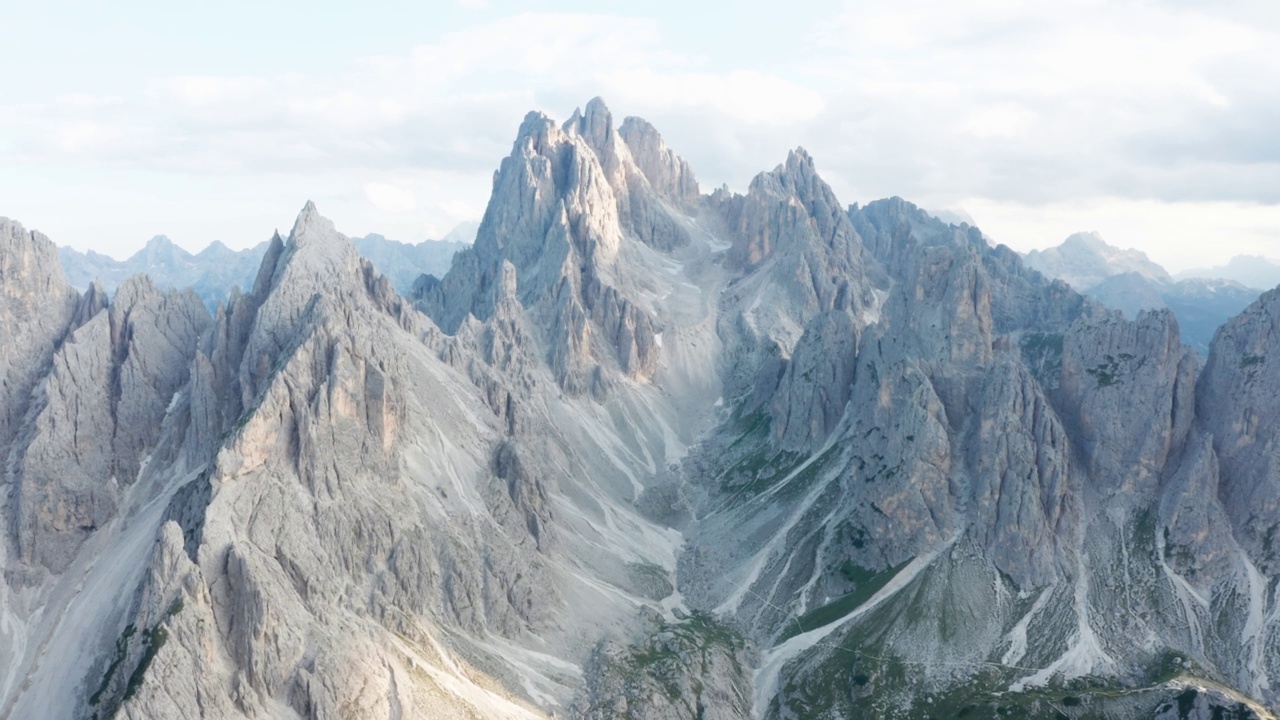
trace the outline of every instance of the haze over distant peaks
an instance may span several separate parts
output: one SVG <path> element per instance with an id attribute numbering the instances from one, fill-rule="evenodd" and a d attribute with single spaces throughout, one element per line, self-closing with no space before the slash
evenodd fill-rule
<path id="1" fill-rule="evenodd" d="M 443 275 L 449 268 L 454 254 L 472 245 L 478 223 L 462 223 L 440 240 L 428 240 L 413 244 L 392 240 L 375 233 L 352 239 L 361 255 L 370 261 L 378 271 L 384 273 L 399 292 L 407 292 L 418 278 L 424 274 Z"/>
<path id="2" fill-rule="evenodd" d="M 1178 316 L 1182 339 L 1205 354 L 1215 332 L 1227 319 L 1237 314 L 1257 298 L 1259 291 L 1224 276 L 1195 276 L 1176 280 L 1161 266 L 1136 249 L 1123 249 L 1107 243 L 1097 232 L 1073 234 L 1059 246 L 1027 253 L 1025 257 L 1026 264 L 1049 277 L 1063 280 L 1079 291 L 1132 318 L 1144 310 L 1169 308 Z"/>
<path id="3" fill-rule="evenodd" d="M 209 309 L 227 298 L 233 288 L 250 289 L 268 246 L 265 241 L 244 250 L 233 250 L 220 241 L 215 241 L 198 253 L 192 254 L 162 235 L 156 235 L 141 249 L 125 260 L 118 260 L 90 249 L 83 252 L 68 246 L 58 246 L 58 257 L 69 285 L 82 291 L 96 280 L 104 292 L 111 293 L 128 278 L 140 274 L 149 275 L 158 287 L 179 289 L 192 288 Z M 473 242 L 477 222 L 460 223 L 441 240 L 429 240 L 414 244 L 390 240 L 379 234 L 353 239 L 360 253 L 389 278 L 398 290 L 406 292 L 421 274 L 442 274 L 448 270 L 453 255 Z"/>
<path id="4" fill-rule="evenodd" d="M 1245 286 L 1259 290 L 1266 290 L 1280 285 L 1280 261 L 1273 260 L 1257 255 L 1240 255 L 1234 257 L 1223 266 L 1193 269 L 1179 273 L 1175 277 L 1179 279 L 1202 278 L 1220 278 L 1232 280 Z"/>
<path id="5" fill-rule="evenodd" d="M 952 207 L 935 210 L 929 210 L 929 213 L 943 222 L 956 225 L 967 224 L 971 226 L 977 226 L 977 223 L 970 213 L 960 207 Z"/>
<path id="6" fill-rule="evenodd" d="M 1170 279 L 1164 268 L 1149 259 L 1145 253 L 1135 249 L 1122 249 L 1109 244 L 1096 232 L 1079 232 L 1068 237 L 1061 245 L 1043 250 L 1032 250 L 1025 255 L 1026 265 L 1051 277 L 1061 279 L 1079 289 L 1089 288 L 1112 276 L 1131 272 L 1152 280 L 1165 281 Z"/>

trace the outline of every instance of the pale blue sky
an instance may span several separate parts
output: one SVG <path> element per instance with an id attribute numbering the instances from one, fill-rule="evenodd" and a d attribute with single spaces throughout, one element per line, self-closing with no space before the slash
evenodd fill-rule
<path id="1" fill-rule="evenodd" d="M 866 2 L 492 2 L 465 0 L 429 3 L 233 2 L 203 5 L 166 2 L 3 3 L 0 14 L 0 213 L 48 233 L 57 242 L 125 256 L 160 232 L 194 250 L 215 239 L 243 248 L 286 226 L 309 197 L 349 235 L 377 232 L 409 242 L 437 236 L 483 212 L 491 178 L 525 111 L 538 108 L 561 120 L 594 95 L 603 95 L 618 118 L 645 116 L 692 162 L 706 191 L 724 182 L 737 191 L 803 144 L 846 204 L 897 194 L 930 208 L 963 207 L 993 238 L 1021 249 L 1055 244 L 1075 230 L 1098 230 L 1114 244 L 1139 247 L 1174 270 L 1246 252 L 1280 257 L 1280 78 L 1280 21 L 1274 1 L 1057 2 L 901 0 Z"/>

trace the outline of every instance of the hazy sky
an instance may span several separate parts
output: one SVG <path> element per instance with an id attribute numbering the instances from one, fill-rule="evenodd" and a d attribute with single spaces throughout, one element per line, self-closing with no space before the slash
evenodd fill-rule
<path id="1" fill-rule="evenodd" d="M 116 2 L 5 3 L 0 30 L 0 212 L 65 243 L 123 257 L 160 232 L 195 250 L 215 239 L 243 248 L 287 227 L 309 198 L 348 235 L 376 232 L 409 242 L 437 236 L 483 213 L 493 174 L 526 110 L 539 109 L 561 120 L 594 95 L 604 96 L 616 117 L 645 116 L 693 163 L 705 191 L 726 182 L 735 191 L 803 144 L 846 204 L 898 194 L 929 209 L 964 208 L 992 238 L 1023 250 L 1056 244 L 1075 230 L 1098 230 L 1113 244 L 1139 247 L 1174 271 L 1248 252 L 1280 257 L 1280 5 L 1274 0 L 1081 1 L 917 0 L 735 3 L 475 0 L 376 3 L 266 2 L 181 3 L 120 0 Z"/>

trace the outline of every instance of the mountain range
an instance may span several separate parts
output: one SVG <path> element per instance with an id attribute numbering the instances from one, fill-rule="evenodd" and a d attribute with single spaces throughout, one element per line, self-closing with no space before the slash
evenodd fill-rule
<path id="1" fill-rule="evenodd" d="M 133 275 L 147 275 L 160 288 L 192 289 L 212 312 L 220 302 L 225 302 L 233 287 L 250 288 L 269 244 L 264 242 L 236 252 L 217 240 L 198 253 L 191 254 L 162 235 L 151 238 L 143 249 L 123 261 L 91 250 L 82 252 L 68 246 L 58 247 L 58 256 L 68 283 L 74 288 L 84 291 L 95 281 L 103 292 L 112 293 Z M 470 244 L 476 225 L 468 223 L 459 226 L 442 240 L 411 244 L 390 240 L 377 233 L 352 239 L 359 252 L 389 277 L 396 288 L 406 292 L 423 273 L 443 274 L 448 268 L 453 254 Z"/>
<path id="2" fill-rule="evenodd" d="M 598 97 L 562 123 L 530 112 L 498 169 L 478 234 L 442 275 L 423 275 L 401 293 L 309 202 L 286 237 L 271 237 L 252 283 L 208 311 L 198 295 L 133 276 L 113 292 L 69 285 L 51 240 L 10 220 L 0 221 L 0 457 L 5 457 L 0 555 L 0 718 L 531 718 L 727 720 L 731 718 L 1272 718 L 1280 700 L 1280 290 L 1266 292 L 1220 328 L 1204 357 L 1182 342 L 1178 317 L 1166 308 L 1127 317 L 1028 267 L 1014 250 L 990 246 L 976 227 L 944 223 L 901 198 L 843 206 L 802 148 L 753 179 L 745 193 L 701 192 L 693 170 L 644 119 L 615 120 Z"/>
<path id="3" fill-rule="evenodd" d="M 1254 289 L 1267 290 L 1280 285 L 1280 263 L 1262 256 L 1250 255 L 1241 255 L 1232 258 L 1226 265 L 1210 268 L 1200 268 L 1179 273 L 1174 277 L 1180 280 L 1198 278 L 1219 278 L 1233 281 Z"/>
<path id="4" fill-rule="evenodd" d="M 1257 285 L 1279 268 L 1260 258 L 1235 258 L 1226 266 L 1212 270 L 1182 272 L 1175 278 L 1139 250 L 1119 248 L 1109 244 L 1096 233 L 1076 233 L 1058 246 L 1044 250 L 1032 250 L 1025 255 L 1026 265 L 1052 278 L 1063 280 L 1079 291 L 1132 318 L 1146 310 L 1168 308 L 1177 316 L 1183 340 L 1206 355 L 1215 332 L 1222 324 L 1245 309 L 1265 290 L 1280 285 L 1280 273 L 1274 273 L 1275 282 L 1269 285 Z M 1232 278 L 1249 278 L 1248 285 Z"/>

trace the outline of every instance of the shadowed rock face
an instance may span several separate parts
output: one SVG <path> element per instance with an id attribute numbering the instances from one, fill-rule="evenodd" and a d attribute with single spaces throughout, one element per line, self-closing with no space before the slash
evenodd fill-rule
<path id="1" fill-rule="evenodd" d="M 0 449 L 6 458 L 29 405 L 31 391 L 48 364 L 55 348 L 67 331 L 77 307 L 77 293 L 68 287 L 56 258 L 56 248 L 48 238 L 37 232 L 28 231 L 19 224 L 6 218 L 0 218 L 0 313 L 0 371 L 4 374 L 0 387 Z"/>
<path id="2" fill-rule="evenodd" d="M 975 227 L 947 225 L 900 198 L 842 207 L 801 149 L 739 194 L 700 195 L 691 169 L 644 120 L 614 121 L 598 98 L 561 125 L 535 112 L 524 119 L 475 240 L 442 277 L 423 276 L 404 297 L 308 202 L 288 235 L 266 241 L 253 284 L 207 313 L 195 294 L 163 291 L 145 277 L 78 295 L 61 279 L 52 242 L 0 221 L 0 318 L 5 465 L 0 563 L 0 717 L 295 717 L 649 718 L 953 717 L 959 714 L 1088 717 L 1261 717 L 1277 705 L 1280 668 L 1274 394 L 1280 296 L 1269 292 L 1219 331 L 1206 362 L 1181 342 L 1178 318 L 1163 309 L 1128 319 L 1027 268 L 1012 250 L 989 247 Z"/>
<path id="3" fill-rule="evenodd" d="M 1215 337 L 1197 392 L 1197 412 L 1214 441 L 1221 478 L 1218 494 L 1234 524 L 1235 535 L 1271 577 L 1280 570 L 1280 470 L 1275 449 L 1275 424 L 1280 418 L 1280 405 L 1272 389 L 1280 379 L 1277 346 L 1280 342 L 1280 291 L 1273 290 L 1261 296 L 1258 301 L 1223 326 Z"/>
<path id="4" fill-rule="evenodd" d="M 35 393 L 36 410 L 28 418 L 28 443 L 15 455 L 11 469 L 15 489 L 18 551 L 22 560 L 58 573 L 65 570 L 86 538 L 116 515 L 120 493 L 134 482 L 146 458 L 154 448 L 171 401 L 188 380 L 187 363 L 210 318 L 194 293 L 159 292 L 144 275 L 122 284 L 109 308 L 100 309 L 69 335 L 54 355 L 48 376 Z"/>

